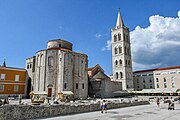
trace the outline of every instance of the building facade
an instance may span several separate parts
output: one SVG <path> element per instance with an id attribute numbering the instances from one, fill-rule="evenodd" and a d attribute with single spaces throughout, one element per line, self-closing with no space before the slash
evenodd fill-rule
<path id="1" fill-rule="evenodd" d="M 120 94 L 116 94 L 113 92 L 122 91 L 122 83 L 120 82 L 115 81 L 111 81 L 111 79 L 105 74 L 103 69 L 97 64 L 97 65 L 91 68 L 88 68 L 89 81 L 88 90 L 89 88 L 88 92 L 90 97 L 96 97 L 103 98 L 107 97 L 105 98 L 115 97 L 119 95 Z"/>
<path id="2" fill-rule="evenodd" d="M 6 68 L 5 64 L 2 66 L 0 66 L 0 96 L 16 96 L 20 95 L 25 96 L 26 94 L 26 69 L 21 68 L 7 67 Z"/>
<path id="3" fill-rule="evenodd" d="M 113 81 L 117 81 L 122 82 L 122 89 L 125 90 L 129 89 L 133 89 L 133 81 L 132 64 L 131 54 L 130 37 L 129 28 L 126 27 L 123 22 L 122 18 L 120 14 L 120 10 L 118 10 L 118 15 L 116 25 L 111 31 L 112 41 L 112 68 L 113 72 L 112 79 Z"/>
<path id="4" fill-rule="evenodd" d="M 169 67 L 153 69 L 148 70 L 136 71 L 134 73 L 134 84 L 135 90 L 149 89 L 153 89 L 157 92 L 166 93 L 176 93 L 176 91 L 179 91 L 180 87 L 180 66 L 172 66 L 174 67 Z"/>
<path id="5" fill-rule="evenodd" d="M 136 90 L 149 89 L 155 89 L 154 76 L 154 70 L 156 69 L 151 69 L 147 70 L 137 71 L 133 72 L 134 89 Z"/>
<path id="6" fill-rule="evenodd" d="M 36 91 L 45 91 L 47 92 L 49 97 L 58 97 L 59 93 L 62 93 L 62 91 L 69 91 L 73 92 L 73 95 L 74 99 L 87 98 L 88 90 L 88 73 L 87 69 L 88 63 L 88 56 L 82 53 L 73 52 L 72 49 L 72 43 L 66 41 L 64 40 L 58 39 L 56 40 L 51 40 L 48 42 L 47 49 L 36 52 L 36 56 L 27 59 L 26 62 L 27 70 L 31 84 L 32 85 L 31 90 Z"/>

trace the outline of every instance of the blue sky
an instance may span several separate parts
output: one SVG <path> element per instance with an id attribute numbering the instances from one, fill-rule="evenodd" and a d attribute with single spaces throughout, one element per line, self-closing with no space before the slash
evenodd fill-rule
<path id="1" fill-rule="evenodd" d="M 122 17 L 125 24 L 130 29 L 132 38 L 132 44 L 133 70 L 146 69 L 156 67 L 163 67 L 175 65 L 179 65 L 180 63 L 178 54 L 180 37 L 178 35 L 180 35 L 179 21 L 178 12 L 180 9 L 180 0 L 0 0 L 0 40 L 1 44 L 0 51 L 0 64 L 2 64 L 5 58 L 7 66 L 24 68 L 26 58 L 33 56 L 38 51 L 47 47 L 47 41 L 58 38 L 64 39 L 73 43 L 73 51 L 82 52 L 88 55 L 89 67 L 100 64 L 107 74 L 112 74 L 111 61 L 111 50 L 108 49 L 107 43 L 111 38 L 111 29 L 115 26 L 118 8 L 120 8 Z M 159 28 L 157 32 L 154 23 L 158 23 L 159 19 L 163 20 L 159 23 L 166 27 Z M 162 43 L 168 43 L 164 45 L 154 44 L 155 43 L 159 43 L 158 39 Z M 147 38 L 147 34 L 152 33 L 151 38 Z M 174 24 L 168 27 L 169 23 L 165 21 L 169 21 Z M 168 29 L 160 34 L 161 29 Z M 170 28 L 177 31 L 168 31 Z M 151 40 L 151 45 L 146 43 Z M 150 58 L 145 55 L 151 56 Z M 158 35 L 154 34 L 158 32 Z M 153 35 L 156 39 L 154 40 Z M 154 50 L 152 54 L 152 49 Z"/>

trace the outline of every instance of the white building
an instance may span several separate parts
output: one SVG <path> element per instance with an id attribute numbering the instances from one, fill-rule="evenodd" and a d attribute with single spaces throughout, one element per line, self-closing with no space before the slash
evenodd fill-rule
<path id="1" fill-rule="evenodd" d="M 135 71 L 134 74 L 134 84 L 135 90 L 139 90 L 152 89 L 153 92 L 158 93 L 178 93 L 176 92 L 180 90 L 180 66 L 175 66 L 171 67 L 161 68 L 138 71 Z"/>
<path id="2" fill-rule="evenodd" d="M 117 81 L 122 82 L 122 90 L 133 89 L 133 80 L 132 65 L 131 52 L 130 39 L 129 28 L 127 28 L 124 24 L 120 14 L 120 10 L 118 10 L 118 15 L 116 25 L 111 31 L 112 31 L 112 65 L 113 73 L 112 77 L 111 77 L 113 81 Z"/>
<path id="3" fill-rule="evenodd" d="M 88 64 L 88 56 L 82 53 L 73 52 L 72 49 L 72 43 L 66 41 L 64 40 L 58 39 L 56 40 L 51 40 L 48 42 L 47 49 L 36 52 L 36 56 L 29 58 L 26 59 L 26 61 L 27 71 L 29 76 L 29 80 L 31 80 L 32 88 L 33 91 L 45 91 L 47 92 L 49 97 L 57 97 L 59 93 L 63 92 L 64 91 L 69 91 L 73 92 L 73 95 L 74 99 L 87 98 L 88 92 L 88 70 L 87 72 Z"/>

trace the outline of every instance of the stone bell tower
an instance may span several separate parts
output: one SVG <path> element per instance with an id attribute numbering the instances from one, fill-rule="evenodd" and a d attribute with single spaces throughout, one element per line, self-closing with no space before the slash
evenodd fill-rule
<path id="1" fill-rule="evenodd" d="M 116 25 L 111 31 L 112 41 L 112 63 L 113 77 L 113 81 L 117 81 L 122 82 L 122 90 L 133 89 L 133 80 L 132 65 L 131 52 L 130 37 L 129 28 L 128 28 L 124 25 L 120 12 L 120 8 L 118 11 L 118 15 Z"/>

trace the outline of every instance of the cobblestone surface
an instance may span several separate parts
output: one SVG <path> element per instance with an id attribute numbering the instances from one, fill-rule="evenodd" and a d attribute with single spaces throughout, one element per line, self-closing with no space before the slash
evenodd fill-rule
<path id="1" fill-rule="evenodd" d="M 152 104 L 139 106 L 134 106 L 130 107 L 122 108 L 108 110 L 107 114 L 101 114 L 100 111 L 84 113 L 80 114 L 69 115 L 56 117 L 48 118 L 45 119 L 52 120 L 180 120 L 180 105 L 179 103 L 175 103 L 175 110 L 167 110 L 168 104 L 161 103 L 160 106 L 160 108 L 157 107 L 155 103 L 150 103 Z"/>

